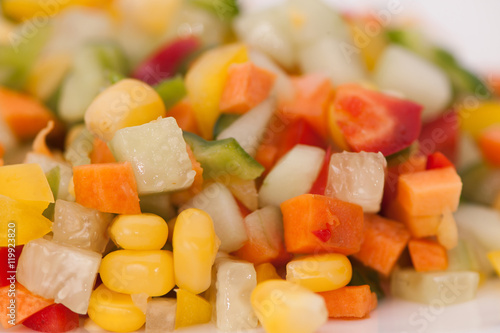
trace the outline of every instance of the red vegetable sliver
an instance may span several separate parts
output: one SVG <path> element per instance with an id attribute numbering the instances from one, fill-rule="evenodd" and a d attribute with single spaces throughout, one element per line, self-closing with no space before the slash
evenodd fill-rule
<path id="1" fill-rule="evenodd" d="M 79 327 L 79 315 L 70 310 L 62 304 L 52 304 L 27 318 L 23 323 L 23 325 L 31 329 L 39 332 L 56 333 L 68 332 Z"/>

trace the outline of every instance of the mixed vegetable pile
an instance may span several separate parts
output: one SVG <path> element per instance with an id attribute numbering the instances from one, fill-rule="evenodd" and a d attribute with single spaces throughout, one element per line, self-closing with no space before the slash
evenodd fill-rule
<path id="1" fill-rule="evenodd" d="M 233 0 L 69 0 L 65 1 L 3 0 L 0 27 L 0 163 L 0 322 L 5 329 L 20 324 L 41 332 L 64 332 L 80 327 L 130 333 L 145 326 L 145 332 L 169 332 L 179 328 L 211 322 L 222 331 L 238 331 L 262 326 L 268 332 L 314 332 L 330 318 L 366 318 L 386 295 L 420 303 L 448 305 L 471 300 L 482 283 L 500 269 L 500 87 L 495 80 L 482 80 L 460 65 L 450 53 L 428 41 L 415 26 L 390 26 L 375 16 L 342 15 L 319 0 L 288 0 L 259 11 L 241 13 Z"/>

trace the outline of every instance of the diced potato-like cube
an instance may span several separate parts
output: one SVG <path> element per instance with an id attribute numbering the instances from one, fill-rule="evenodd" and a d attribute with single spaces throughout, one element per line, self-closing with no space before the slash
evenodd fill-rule
<path id="1" fill-rule="evenodd" d="M 146 318 L 145 333 L 166 333 L 173 332 L 175 328 L 176 304 L 176 300 L 171 298 L 152 298 L 147 302 Z"/>
<path id="2" fill-rule="evenodd" d="M 384 187 L 385 171 L 387 163 L 384 157 L 381 153 L 356 152 L 345 152 L 337 154 L 332 154 L 329 165 L 328 182 L 325 191 L 325 195 L 362 206 L 364 212 L 374 213 L 379 211 Z"/>
<path id="3" fill-rule="evenodd" d="M 107 213 L 103 213 L 94 209 L 85 207 L 77 203 L 61 200 L 57 200 L 55 206 L 53 230 L 53 241 L 63 245 L 72 246 L 100 253 L 104 251 L 109 239 L 107 232 L 107 228 L 114 215 Z"/>
<path id="4" fill-rule="evenodd" d="M 131 163 L 137 182 L 138 191 L 141 195 L 145 194 L 158 193 L 183 189 L 189 187 L 192 183 L 196 173 L 193 169 L 186 148 L 186 144 L 182 136 L 182 132 L 173 117 L 164 118 L 139 126 L 129 127 L 118 130 L 109 145 L 117 161 L 127 161 Z"/>
<path id="5" fill-rule="evenodd" d="M 56 303 L 61 303 L 73 311 L 80 314 L 86 314 L 91 294 L 101 260 L 101 255 L 94 252 L 62 245 L 40 238 L 26 244 L 19 259 L 17 273 L 17 278 L 20 283 L 32 292 L 48 299 L 54 299 Z"/>

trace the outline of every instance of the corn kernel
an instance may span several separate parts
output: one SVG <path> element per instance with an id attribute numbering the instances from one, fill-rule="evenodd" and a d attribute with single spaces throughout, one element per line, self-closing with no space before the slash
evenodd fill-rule
<path id="1" fill-rule="evenodd" d="M 215 233 L 212 218 L 205 212 L 198 209 L 191 208 L 180 213 L 176 220 L 173 236 L 174 269 L 175 273 L 176 284 L 181 288 L 196 294 L 203 292 L 210 286 L 211 280 L 211 269 L 220 244 L 220 241 Z"/>
<path id="2" fill-rule="evenodd" d="M 121 215 L 115 218 L 108 230 L 110 237 L 117 245 L 125 249 L 132 250 L 160 250 L 166 243 L 168 236 L 168 227 L 166 222 L 161 217 L 154 214 L 146 213 L 133 215 Z"/>
<path id="3" fill-rule="evenodd" d="M 177 302 L 175 324 L 175 329 L 210 322 L 212 315 L 212 306 L 207 300 L 186 290 L 178 289 L 177 292 Z"/>
<path id="4" fill-rule="evenodd" d="M 352 275 L 352 267 L 350 262 L 345 255 L 333 253 L 325 254 L 304 257 L 290 261 L 286 267 L 287 274 L 285 280 L 296 283 L 315 292 L 320 292 L 338 289 L 347 285 L 351 279 Z"/>
<path id="5" fill-rule="evenodd" d="M 145 293 L 151 296 L 160 296 L 165 294 L 174 287 L 173 256 L 170 251 L 162 250 L 143 251 L 125 250 L 118 250 L 109 254 L 102 260 L 99 273 L 104 284 L 110 289 L 117 292 L 128 294 L 136 294 Z"/>
<path id="6" fill-rule="evenodd" d="M 270 263 L 261 263 L 263 264 L 256 265 L 255 268 L 257 276 L 257 284 L 259 284 L 265 281 L 270 280 L 276 279 L 281 280 L 281 278 L 277 273 L 276 268 Z"/>
<path id="7" fill-rule="evenodd" d="M 87 109 L 85 115 L 85 122 L 90 132 L 106 142 L 112 139 L 116 131 L 126 127 L 142 125 L 158 118 L 167 115 L 163 101 L 155 90 L 143 82 L 133 79 L 125 79 L 109 87 L 98 95 Z"/>
<path id="8" fill-rule="evenodd" d="M 310 333 L 314 332 L 328 320 L 328 314 L 325 303 L 322 297 L 301 286 L 282 280 L 269 280 L 258 285 L 252 293 L 251 298 L 252 306 L 259 320 L 265 329 L 267 333 L 279 333 L 283 332 L 292 333 Z"/>
<path id="9" fill-rule="evenodd" d="M 130 295 L 118 293 L 110 290 L 104 285 L 101 285 L 92 292 L 89 303 L 88 314 L 92 321 L 105 330 L 116 332 L 130 332 L 135 331 L 144 325 L 146 319 L 144 314 L 139 308 L 135 306 Z"/>

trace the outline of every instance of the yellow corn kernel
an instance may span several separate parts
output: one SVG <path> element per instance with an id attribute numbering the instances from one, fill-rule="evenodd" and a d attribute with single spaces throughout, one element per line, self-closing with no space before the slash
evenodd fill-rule
<path id="1" fill-rule="evenodd" d="M 328 320 L 328 314 L 324 300 L 321 296 L 307 289 L 295 284 L 282 280 L 270 280 L 257 285 L 251 295 L 251 304 L 260 322 L 267 333 L 310 333 L 314 332 Z"/>
<path id="2" fill-rule="evenodd" d="M 259 284 L 265 281 L 275 279 L 281 280 L 281 278 L 277 273 L 276 269 L 272 264 L 268 263 L 261 263 L 263 264 L 256 265 L 255 268 L 257 276 L 257 284 Z"/>
<path id="3" fill-rule="evenodd" d="M 177 291 L 177 301 L 175 323 L 175 329 L 210 322 L 212 314 L 212 306 L 207 300 L 186 290 L 178 289 Z"/>
<path id="4" fill-rule="evenodd" d="M 488 258 L 498 275 L 500 276 L 500 250 L 495 250 L 497 251 L 492 251 L 487 254 Z"/>
<path id="5" fill-rule="evenodd" d="M 115 292 L 109 289 L 105 285 L 101 285 L 93 291 L 90 298 L 88 313 L 91 320 L 100 327 L 106 330 L 114 332 L 129 332 L 136 331 L 144 325 L 146 318 L 144 313 L 136 306 L 134 304 L 130 295 Z"/>
<path id="6" fill-rule="evenodd" d="M 173 236 L 174 267 L 176 283 L 181 289 L 184 289 L 196 294 L 203 292 L 210 286 L 211 280 L 211 271 L 220 243 L 220 241 L 215 233 L 212 218 L 205 212 L 198 209 L 190 208 L 180 213 L 176 220 Z"/>
<path id="7" fill-rule="evenodd" d="M 227 77 L 227 69 L 232 64 L 248 61 L 248 54 L 245 45 L 241 44 L 232 44 L 215 48 L 203 54 L 191 67 L 186 75 L 185 83 L 188 92 L 189 100 L 191 101 L 198 125 L 202 135 L 206 139 L 211 139 L 213 127 L 220 113 L 219 104 Z"/>
<path id="8" fill-rule="evenodd" d="M 307 256 L 289 262 L 286 267 L 286 280 L 292 282 L 296 283 L 315 292 L 320 292 L 338 289 L 345 286 L 350 282 L 352 275 L 352 267 L 350 262 L 345 255 L 333 253 Z"/>
<path id="9" fill-rule="evenodd" d="M 28 205 L 33 208 L 41 214 L 47 208 L 49 204 L 54 202 L 54 198 L 46 177 L 40 165 L 36 164 L 17 164 L 17 165 L 0 166 L 0 194 L 11 198 Z"/>
<path id="10" fill-rule="evenodd" d="M 86 111 L 85 116 L 85 122 L 90 132 L 107 142 L 112 139 L 116 131 L 122 128 L 141 125 L 166 115 L 165 107 L 161 98 L 155 90 L 145 83 L 134 79 L 125 79 L 109 87 L 98 95 L 93 101 Z"/>
<path id="11" fill-rule="evenodd" d="M 492 125 L 500 123 L 500 101 L 485 101 L 475 105 L 467 106 L 465 102 L 463 107 L 459 109 L 459 116 L 461 120 L 461 126 L 462 130 L 469 133 L 476 139 L 482 130 Z"/>
<path id="12" fill-rule="evenodd" d="M 168 226 L 164 219 L 157 215 L 148 213 L 142 213 L 144 214 L 130 215 L 123 215 L 117 216 L 109 227 L 108 232 L 113 242 L 124 249 L 133 250 L 160 250 L 166 243 L 168 236 Z"/>
<path id="13" fill-rule="evenodd" d="M 161 250 L 144 251 L 124 250 L 118 250 L 111 253 L 104 257 L 101 263 L 99 273 L 104 284 L 110 289 L 117 292 L 128 294 L 137 294 L 144 293 L 150 296 L 160 296 L 165 294 L 174 287 L 173 257 L 171 251 Z"/>

